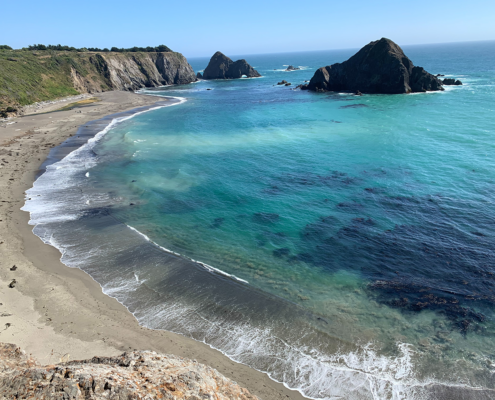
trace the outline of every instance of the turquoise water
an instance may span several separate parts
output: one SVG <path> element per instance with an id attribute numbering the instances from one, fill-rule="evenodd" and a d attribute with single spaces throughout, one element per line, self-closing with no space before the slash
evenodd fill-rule
<path id="1" fill-rule="evenodd" d="M 494 187 L 495 42 L 478 43 L 404 47 L 407 56 L 428 71 L 461 79 L 465 85 L 441 92 L 410 95 L 367 95 L 359 97 L 343 93 L 313 93 L 292 89 L 312 76 L 318 67 L 345 60 L 356 51 L 343 51 L 244 56 L 264 77 L 231 81 L 204 81 L 188 85 L 142 91 L 149 94 L 185 98 L 182 104 L 150 111 L 118 123 L 88 149 L 48 169 L 29 194 L 42 194 L 35 204 L 26 203 L 38 235 L 64 251 L 65 264 L 82 268 L 100 282 L 108 294 L 118 298 L 147 326 L 179 332 L 209 343 L 234 359 L 248 364 L 312 398 L 381 399 L 434 398 L 430 389 L 440 383 L 453 390 L 460 387 L 494 389 L 495 216 Z M 206 264 L 197 269 L 170 261 L 166 250 Z M 196 72 L 205 69 L 208 59 L 189 60 Z M 289 64 L 303 67 L 300 71 L 282 71 Z M 275 85 L 283 79 L 293 83 L 291 87 Z M 91 241 L 80 243 L 81 231 Z"/>

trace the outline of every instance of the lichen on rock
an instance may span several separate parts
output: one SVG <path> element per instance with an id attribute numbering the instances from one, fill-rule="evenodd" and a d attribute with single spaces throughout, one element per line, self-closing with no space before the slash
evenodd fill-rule
<path id="1" fill-rule="evenodd" d="M 60 363 L 56 365 L 40 366 L 32 357 L 28 357 L 21 349 L 12 344 L 0 343 L 0 399 L 45 399 L 98 400 L 102 399 L 117 400 L 187 399 L 192 400 L 212 399 L 219 400 L 257 400 L 258 398 L 212 368 L 191 360 L 171 355 L 165 355 L 149 351 L 138 351 L 128 352 L 116 357 L 94 357 L 88 360 Z"/>

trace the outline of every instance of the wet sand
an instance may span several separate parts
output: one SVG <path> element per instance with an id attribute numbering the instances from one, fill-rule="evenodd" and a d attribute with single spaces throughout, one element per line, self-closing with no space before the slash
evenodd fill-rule
<path id="1" fill-rule="evenodd" d="M 24 203 L 24 192 L 32 186 L 43 162 L 51 149 L 77 133 L 78 126 L 107 115 L 145 106 L 151 106 L 163 99 L 126 92 L 107 92 L 95 95 L 101 101 L 80 108 L 49 113 L 75 101 L 73 99 L 39 108 L 35 113 L 0 123 L 0 341 L 14 343 L 36 357 L 41 363 L 48 364 L 64 360 L 84 359 L 96 356 L 108 356 L 117 355 L 127 350 L 151 350 L 190 358 L 213 367 L 263 399 L 304 399 L 301 395 L 269 379 L 267 375 L 232 361 L 219 352 L 202 343 L 170 332 L 152 330 L 141 327 L 133 316 L 123 305 L 102 293 L 101 286 L 79 269 L 69 268 L 60 262 L 61 255 L 58 250 L 45 244 L 32 233 L 32 226 L 28 225 L 29 214 L 20 210 Z M 8 287 L 14 278 L 16 282 L 14 288 Z"/>

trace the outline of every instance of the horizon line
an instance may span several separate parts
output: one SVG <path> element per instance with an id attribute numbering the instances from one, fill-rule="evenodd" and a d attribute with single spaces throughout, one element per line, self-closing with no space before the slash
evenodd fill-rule
<path id="1" fill-rule="evenodd" d="M 275 52 L 253 53 L 244 53 L 232 54 L 232 56 L 251 56 L 271 54 L 285 54 L 296 53 L 332 51 L 343 50 L 353 50 L 363 48 L 367 43 L 360 47 L 347 47 L 327 49 L 309 50 L 301 50 L 289 51 Z M 416 46 L 442 45 L 463 44 L 469 43 L 490 42 L 495 42 L 495 39 L 486 39 L 484 40 L 478 40 L 446 42 L 424 43 L 408 44 L 404 45 L 400 45 L 401 47 Z M 202 58 L 206 58 L 210 56 L 191 56 L 187 59 Z"/>

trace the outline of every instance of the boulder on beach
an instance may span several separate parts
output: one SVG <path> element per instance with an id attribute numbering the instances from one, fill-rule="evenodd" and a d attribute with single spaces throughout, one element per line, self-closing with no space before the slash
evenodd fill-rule
<path id="1" fill-rule="evenodd" d="M 262 76 L 243 59 L 235 61 L 233 61 L 222 53 L 218 51 L 212 56 L 208 65 L 203 73 L 203 79 L 237 79 L 245 76 L 249 78 L 254 77 L 258 77 Z"/>
<path id="2" fill-rule="evenodd" d="M 342 91 L 384 94 L 395 94 L 444 90 L 439 79 L 426 71 L 421 67 L 415 66 L 398 45 L 389 39 L 384 38 L 374 41 L 365 46 L 357 53 L 346 61 L 317 69 L 308 85 L 303 85 L 302 89 L 321 92 L 330 91 Z"/>

